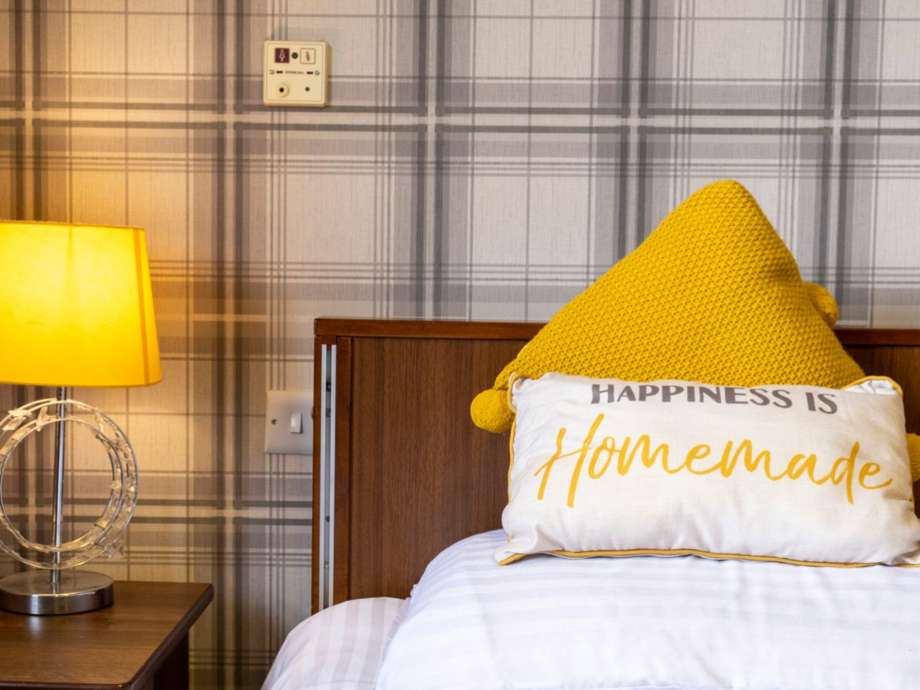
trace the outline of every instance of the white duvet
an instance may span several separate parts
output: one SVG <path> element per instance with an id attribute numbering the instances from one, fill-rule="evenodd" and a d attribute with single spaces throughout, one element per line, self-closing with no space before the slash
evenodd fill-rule
<path id="1" fill-rule="evenodd" d="M 713 561 L 692 557 L 565 560 L 550 556 L 535 556 L 509 566 L 496 566 L 491 554 L 505 540 L 502 531 L 467 538 L 449 548 L 432 561 L 412 595 L 389 642 L 377 680 L 377 690 L 563 690 L 908 690 L 920 684 L 920 571 L 879 566 L 862 569 L 815 568 L 757 562 Z"/>
<path id="2" fill-rule="evenodd" d="M 347 601 L 323 610 L 299 624 L 290 632 L 276 658 L 262 690 L 373 690 L 385 647 L 405 605 L 405 600 L 381 597 Z"/>

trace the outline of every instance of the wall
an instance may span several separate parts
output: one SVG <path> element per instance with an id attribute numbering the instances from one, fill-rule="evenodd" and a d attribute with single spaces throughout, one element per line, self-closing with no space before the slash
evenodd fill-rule
<path id="1" fill-rule="evenodd" d="M 750 187 L 798 257 L 805 278 L 826 282 L 841 299 L 844 320 L 852 324 L 920 326 L 920 49 L 920 6 L 912 2 L 589 1 L 237 0 L 0 0 L 0 217 L 132 223 L 148 229 L 166 379 L 151 389 L 79 392 L 123 421 L 140 457 L 143 495 L 125 556 L 103 567 L 121 578 L 214 581 L 218 598 L 194 633 L 192 660 L 196 687 L 257 687 L 284 634 L 306 614 L 309 598 L 310 462 L 305 458 L 264 455 L 261 448 L 265 389 L 310 385 L 312 320 L 317 314 L 542 320 L 641 240 L 673 204 L 708 180 L 733 176 Z M 260 105 L 260 42 L 268 38 L 326 38 L 333 48 L 332 107 L 322 112 L 267 110 Z M 72 478 L 77 522 L 93 515 L 88 466 Z M 3 403 L 28 400 L 39 392 L 6 387 Z"/>

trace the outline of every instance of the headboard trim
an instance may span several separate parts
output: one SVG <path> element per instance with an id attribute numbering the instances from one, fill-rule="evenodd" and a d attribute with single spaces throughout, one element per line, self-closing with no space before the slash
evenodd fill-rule
<path id="1" fill-rule="evenodd" d="M 504 322 L 441 320 L 410 320 L 347 319 L 322 317 L 315 320 L 315 332 L 317 336 L 336 337 L 421 338 L 438 338 L 488 340 L 529 340 L 546 324 L 539 322 Z M 843 345 L 905 347 L 920 346 L 920 329 L 884 329 L 843 327 L 835 329 L 835 333 Z"/>

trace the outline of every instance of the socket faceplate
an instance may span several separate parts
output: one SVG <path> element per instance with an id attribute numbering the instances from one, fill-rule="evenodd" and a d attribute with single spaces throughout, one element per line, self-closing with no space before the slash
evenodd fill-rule
<path id="1" fill-rule="evenodd" d="M 263 104 L 268 106 L 309 107 L 325 107 L 328 101 L 329 55 L 329 45 L 323 41 L 265 41 L 264 46 L 263 75 Z"/>

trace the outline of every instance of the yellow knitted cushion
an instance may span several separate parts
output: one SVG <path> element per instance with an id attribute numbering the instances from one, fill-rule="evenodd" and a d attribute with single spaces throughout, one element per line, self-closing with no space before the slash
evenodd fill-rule
<path id="1" fill-rule="evenodd" d="M 498 375 L 493 388 L 480 393 L 471 405 L 474 424 L 493 433 L 507 430 L 514 418 L 506 397 L 510 375 L 536 378 L 547 372 L 629 380 L 678 379 L 726 385 L 800 384 L 842 388 L 863 376 L 862 370 L 845 352 L 830 328 L 837 318 L 837 304 L 822 287 L 802 282 L 796 262 L 749 192 L 736 181 L 719 181 L 699 190 L 676 208 L 642 244 L 558 312 Z M 911 442 L 916 470 L 920 477 L 920 438 Z"/>

